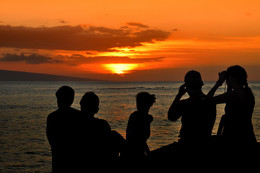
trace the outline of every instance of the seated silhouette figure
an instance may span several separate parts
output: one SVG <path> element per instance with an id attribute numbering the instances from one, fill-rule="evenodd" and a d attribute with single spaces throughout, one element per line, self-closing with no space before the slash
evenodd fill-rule
<path id="1" fill-rule="evenodd" d="M 63 86 L 58 89 L 56 93 L 58 108 L 57 110 L 48 115 L 46 132 L 49 143 L 51 147 L 52 157 L 52 172 L 64 172 L 69 170 L 73 170 L 75 158 L 75 154 L 74 151 L 76 147 L 75 143 L 77 139 L 75 137 L 76 132 L 77 134 L 76 128 L 78 125 L 78 119 L 80 115 L 80 111 L 73 108 L 71 108 L 74 98 L 74 91 L 71 87 L 67 86 Z"/>
<path id="2" fill-rule="evenodd" d="M 149 148 L 147 144 L 147 141 L 150 136 L 150 125 L 153 120 L 153 116 L 149 114 L 148 114 L 151 107 L 155 102 L 156 98 L 155 95 L 150 94 L 146 92 L 139 92 L 136 97 L 136 101 L 137 111 L 133 112 L 130 116 L 128 122 L 126 133 L 126 139 L 128 147 L 128 159 L 132 160 L 133 161 L 146 160 L 150 152 Z"/>
<path id="3" fill-rule="evenodd" d="M 107 160 L 111 159 L 111 152 L 109 142 L 109 138 L 111 134 L 111 130 L 110 126 L 107 121 L 94 117 L 94 116 L 99 110 L 99 98 L 95 93 L 91 92 L 86 92 L 83 96 L 80 102 L 81 110 L 81 115 L 80 132 L 81 136 L 79 148 L 82 150 L 78 153 L 83 155 L 79 156 L 80 157 L 84 158 L 86 162 L 106 161 Z"/>
<path id="4" fill-rule="evenodd" d="M 125 151 L 126 147 L 126 142 L 124 138 L 117 132 L 111 129 L 111 128 L 107 121 L 105 120 L 94 117 L 99 110 L 99 97 L 93 92 L 86 92 L 83 96 L 80 102 L 81 110 L 80 125 L 79 129 L 80 138 L 79 136 L 80 143 L 78 147 L 79 149 L 78 154 L 79 152 L 79 158 L 84 158 L 78 166 L 82 168 L 81 170 L 87 169 L 83 167 L 85 167 L 86 163 L 98 163 L 96 162 L 103 163 L 118 160 L 121 153 Z M 87 166 L 91 166 L 90 164 Z"/>
<path id="5" fill-rule="evenodd" d="M 191 70 L 187 73 L 184 80 L 185 84 L 181 85 L 179 89 L 178 93 L 175 98 L 168 111 L 168 119 L 174 122 L 181 118 L 182 125 L 180 130 L 179 141 L 160 148 L 152 151 L 152 158 L 157 160 L 170 158 L 179 160 L 176 157 L 185 157 L 185 154 L 191 155 L 195 151 L 200 151 L 199 147 L 202 148 L 210 142 L 212 130 L 215 122 L 216 116 L 216 104 L 208 97 L 202 92 L 203 81 L 199 72 Z M 189 97 L 186 99 L 181 99 L 186 92 L 188 93 Z M 184 158 L 187 159 L 188 157 Z"/>

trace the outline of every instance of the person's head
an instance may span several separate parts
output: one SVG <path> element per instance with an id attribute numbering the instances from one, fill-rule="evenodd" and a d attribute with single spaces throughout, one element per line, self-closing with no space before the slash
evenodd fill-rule
<path id="1" fill-rule="evenodd" d="M 99 97 L 93 92 L 88 92 L 84 94 L 80 102 L 81 107 L 81 111 L 84 112 L 85 112 L 92 115 L 96 114 L 99 110 Z"/>
<path id="2" fill-rule="evenodd" d="M 234 86 L 247 87 L 248 83 L 247 85 L 247 74 L 244 68 L 240 66 L 236 65 L 234 66 L 232 66 L 227 69 L 226 78 L 227 85 L 231 87 L 232 88 L 236 87 Z"/>
<path id="3" fill-rule="evenodd" d="M 150 108 L 155 102 L 156 98 L 154 94 L 150 94 L 147 92 L 141 92 L 136 95 L 136 100 L 137 110 L 140 111 L 148 111 Z"/>
<path id="4" fill-rule="evenodd" d="M 247 80 L 247 75 L 246 70 L 242 67 L 238 65 L 236 65 L 228 68 L 226 74 L 226 81 L 227 85 L 233 89 L 237 88 L 241 88 L 241 87 L 246 89 L 248 98 L 249 98 L 249 103 L 255 104 L 255 100 L 254 95 L 250 88 L 249 88 Z"/>
<path id="5" fill-rule="evenodd" d="M 201 77 L 200 73 L 196 71 L 192 70 L 188 72 L 187 73 L 185 76 L 184 80 L 188 94 L 191 96 L 192 95 L 196 95 L 201 93 L 201 89 L 204 84 Z"/>
<path id="6" fill-rule="evenodd" d="M 71 87 L 67 86 L 63 86 L 61 87 L 57 90 L 56 95 L 58 106 L 58 107 L 62 108 L 66 107 L 70 107 L 74 100 L 74 91 Z"/>

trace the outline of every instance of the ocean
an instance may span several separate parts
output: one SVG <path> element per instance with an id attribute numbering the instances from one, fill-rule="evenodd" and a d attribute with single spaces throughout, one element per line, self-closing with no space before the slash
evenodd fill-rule
<path id="1" fill-rule="evenodd" d="M 181 126 L 180 120 L 176 122 L 172 122 L 167 119 L 167 112 L 182 82 L 93 82 L 83 82 L 39 81 L 29 82 L 21 81 L 0 81 L 0 172 L 6 173 L 25 172 L 51 172 L 51 151 L 45 133 L 47 115 L 57 109 L 55 93 L 60 86 L 67 85 L 75 89 L 75 99 L 72 107 L 79 109 L 79 102 L 84 93 L 88 91 L 93 91 L 100 97 L 100 110 L 96 117 L 107 120 L 113 130 L 118 131 L 124 138 L 128 119 L 130 114 L 136 110 L 135 97 L 138 92 L 145 91 L 156 95 L 156 102 L 150 110 L 150 114 L 153 115 L 154 119 L 151 125 L 151 135 L 148 141 L 149 148 L 153 150 L 178 140 L 179 131 Z M 255 96 L 256 103 L 252 121 L 257 140 L 260 141 L 260 82 L 250 82 L 249 84 Z M 216 134 L 220 118 L 224 113 L 224 104 L 217 105 L 217 117 L 212 134 Z M 215 83 L 206 81 L 202 92 L 207 93 Z M 223 93 L 226 89 L 225 85 L 218 89 L 217 94 Z M 188 98 L 186 94 L 183 98 Z"/>

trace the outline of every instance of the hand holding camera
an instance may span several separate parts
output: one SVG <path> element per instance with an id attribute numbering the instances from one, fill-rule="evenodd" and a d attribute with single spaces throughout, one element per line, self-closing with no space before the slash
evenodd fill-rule
<path id="1" fill-rule="evenodd" d="M 217 82 L 219 85 L 220 86 L 223 84 L 226 79 L 226 75 L 227 71 L 223 71 L 218 74 L 219 76 L 219 78 Z"/>
<path id="2" fill-rule="evenodd" d="M 178 94 L 182 96 L 187 92 L 186 84 L 184 84 L 180 86 Z"/>

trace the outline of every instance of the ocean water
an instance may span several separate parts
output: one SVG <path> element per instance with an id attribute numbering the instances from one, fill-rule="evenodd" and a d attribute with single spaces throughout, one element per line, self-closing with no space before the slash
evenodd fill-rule
<path id="1" fill-rule="evenodd" d="M 167 111 L 178 91 L 181 82 L 52 82 L 20 82 L 14 81 L 6 82 L 0 81 L 0 172 L 51 172 L 51 154 L 50 147 L 47 140 L 45 132 L 46 126 L 46 119 L 49 114 L 57 109 L 55 94 L 56 90 L 63 85 L 68 85 L 74 88 L 75 92 L 75 99 L 72 107 L 79 109 L 79 102 L 83 94 L 88 91 L 94 91 L 100 98 L 100 110 L 96 116 L 103 119 L 107 120 L 113 130 L 118 131 L 124 138 L 129 115 L 136 110 L 135 100 L 135 96 L 138 92 L 145 91 L 156 95 L 157 100 L 149 112 L 155 118 L 151 125 L 151 136 L 147 143 L 152 150 L 171 143 L 178 140 L 179 131 L 181 126 L 180 121 L 174 122 L 167 121 Z M 255 96 L 256 102 L 253 118 L 254 129 L 258 142 L 260 141 L 260 82 L 252 82 L 249 84 Z M 217 117 L 213 131 L 213 134 L 216 134 L 220 118 L 224 111 L 224 104 L 217 105 Z M 212 82 L 206 82 L 202 90 L 207 93 L 215 83 Z M 218 90 L 216 94 L 224 93 L 225 89 L 225 85 Z"/>

